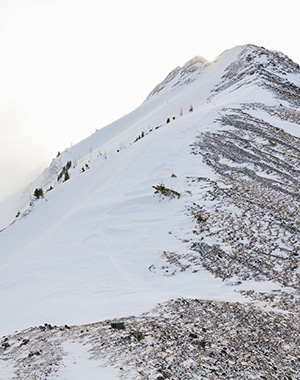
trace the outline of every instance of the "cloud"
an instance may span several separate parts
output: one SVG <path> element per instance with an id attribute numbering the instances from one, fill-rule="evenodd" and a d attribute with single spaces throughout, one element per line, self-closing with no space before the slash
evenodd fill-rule
<path id="1" fill-rule="evenodd" d="M 2 101 L 0 109 L 0 117 L 1 123 L 0 127 L 1 145 L 0 174 L 1 178 L 0 199 L 2 199 L 19 188 L 24 186 L 36 176 L 49 162 L 49 153 L 46 142 L 42 138 L 38 138 L 28 125 L 28 116 L 24 110 L 23 103 L 20 101 L 4 105 Z"/>

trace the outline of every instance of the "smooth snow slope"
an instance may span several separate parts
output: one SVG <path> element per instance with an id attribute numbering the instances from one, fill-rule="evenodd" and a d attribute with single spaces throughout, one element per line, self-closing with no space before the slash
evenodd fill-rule
<path id="1" fill-rule="evenodd" d="M 158 302 L 177 297 L 191 297 L 236 300 L 241 297 L 234 289 L 205 271 L 193 273 L 192 269 L 174 274 L 163 258 L 163 251 L 184 252 L 190 248 L 184 241 L 192 232 L 194 223 L 186 208 L 193 200 L 193 196 L 187 192 L 186 176 L 203 176 L 214 178 L 215 174 L 191 152 L 190 146 L 200 131 L 213 130 L 220 127 L 215 121 L 219 110 L 226 106 L 236 106 L 242 101 L 253 101 L 276 102 L 268 92 L 251 84 L 240 88 L 234 85 L 218 93 L 211 93 L 212 89 L 220 82 L 225 68 L 236 59 L 242 48 L 238 47 L 226 52 L 210 65 L 200 60 L 193 60 L 180 70 L 147 99 L 137 110 L 103 129 L 63 153 L 53 161 L 49 168 L 29 187 L 31 195 L 35 187 L 42 187 L 46 196 L 42 199 L 35 200 L 29 205 L 30 199 L 7 202 L 8 211 L 2 213 L 2 227 L 7 226 L 10 217 L 20 211 L 20 216 L 0 233 L 0 298 L 2 302 L 0 313 L 0 335 L 31 326 L 47 323 L 56 324 L 78 324 L 113 317 L 140 313 L 152 307 Z M 161 183 L 181 193 L 180 199 L 162 198 L 154 193 L 152 186 Z M 69 170 L 70 180 L 57 183 L 57 176 L 69 160 L 72 164 Z M 255 286 L 275 287 L 275 284 L 260 284 Z M 188 112 L 191 105 L 194 112 Z"/>

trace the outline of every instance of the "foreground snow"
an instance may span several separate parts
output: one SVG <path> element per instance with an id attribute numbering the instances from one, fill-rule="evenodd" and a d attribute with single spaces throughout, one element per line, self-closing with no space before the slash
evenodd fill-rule
<path id="1" fill-rule="evenodd" d="M 97 380 L 100 378 L 110 380 L 119 379 L 118 375 L 118 371 L 114 368 L 109 366 L 100 366 L 99 362 L 95 360 L 90 360 L 90 356 L 88 352 L 88 347 L 75 342 L 66 342 L 63 346 L 63 350 L 69 354 L 64 357 L 62 367 L 56 374 L 50 375 L 49 379 L 73 380 L 82 380 L 83 378 L 87 378 L 90 380 Z"/>

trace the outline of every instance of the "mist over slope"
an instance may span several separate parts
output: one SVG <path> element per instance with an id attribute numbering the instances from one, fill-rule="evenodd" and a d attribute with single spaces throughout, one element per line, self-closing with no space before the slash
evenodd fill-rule
<path id="1" fill-rule="evenodd" d="M 49 370 L 47 347 L 42 346 L 34 374 L 25 362 L 15 370 L 21 378 L 42 378 L 46 370 L 60 378 L 61 358 L 68 355 L 68 348 L 61 347 L 61 340 L 76 339 L 82 344 L 89 341 L 94 356 L 123 369 L 116 376 L 146 379 L 170 378 L 174 379 L 209 378 L 217 371 L 220 378 L 250 378 L 258 375 L 273 376 L 274 367 L 259 367 L 266 354 L 265 348 L 256 342 L 258 352 L 252 370 L 243 366 L 244 375 L 225 366 L 219 368 L 207 359 L 207 367 L 203 366 L 204 346 L 210 347 L 212 357 L 220 359 L 216 336 L 213 344 L 199 333 L 200 326 L 189 326 L 189 339 L 196 339 L 198 350 L 180 373 L 177 365 L 183 360 L 182 355 L 175 360 L 158 358 L 145 367 L 142 359 L 138 362 L 125 350 L 116 365 L 113 353 L 121 344 L 117 338 L 120 330 L 127 336 L 129 331 L 108 322 L 94 326 L 79 339 L 81 326 L 65 333 L 65 329 L 52 329 L 52 325 L 84 324 L 120 317 L 132 325 L 127 343 L 136 349 L 142 340 L 149 359 L 153 354 L 151 346 L 157 337 L 150 327 L 128 317 L 142 314 L 164 302 L 153 314 L 164 315 L 180 336 L 184 325 L 178 322 L 180 312 L 192 316 L 198 307 L 200 314 L 210 313 L 216 332 L 220 313 L 226 332 L 228 346 L 232 344 L 229 332 L 242 324 L 242 313 L 261 316 L 261 328 L 272 321 L 278 326 L 279 335 L 273 337 L 286 351 L 278 351 L 278 373 L 287 368 L 291 376 L 299 375 L 294 359 L 298 354 L 297 342 L 300 274 L 299 265 L 300 238 L 299 234 L 300 136 L 300 67 L 284 55 L 251 45 L 244 45 L 228 50 L 211 63 L 198 56 L 174 70 L 150 94 L 139 108 L 60 154 L 42 174 L 18 197 L 1 204 L 0 262 L 0 293 L 5 307 L 0 310 L 0 334 L 31 328 L 13 337 L 8 347 L 3 339 L 0 359 L 17 360 L 25 349 L 34 350 L 34 345 L 17 349 L 19 339 L 42 340 L 41 334 L 51 334 L 58 368 Z M 93 340 L 94 329 L 102 329 L 116 342 L 99 349 L 100 343 Z M 232 307 L 238 312 L 235 328 L 224 316 L 231 316 Z M 292 312 L 286 320 L 277 313 L 284 308 Z M 244 335 L 251 339 L 251 326 L 244 322 Z M 169 301 L 180 298 L 201 300 L 200 306 L 193 301 Z M 287 322 L 290 327 L 290 334 L 280 334 Z M 188 352 L 189 342 L 183 334 L 186 345 L 182 352 Z M 264 314 L 263 305 L 271 310 L 269 315 Z M 239 357 L 237 353 L 231 357 L 235 364 Z M 43 329 L 33 327 L 46 324 Z M 246 345 L 242 354 L 247 356 Z M 144 341 L 146 335 L 153 337 Z"/>

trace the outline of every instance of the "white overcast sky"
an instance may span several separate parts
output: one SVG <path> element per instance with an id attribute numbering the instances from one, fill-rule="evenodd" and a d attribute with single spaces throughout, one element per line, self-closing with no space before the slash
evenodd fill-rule
<path id="1" fill-rule="evenodd" d="M 83 139 L 95 131 L 131 111 L 141 104 L 149 93 L 172 69 L 197 55 L 211 60 L 225 50 L 240 44 L 252 43 L 273 50 L 279 50 L 300 64 L 299 31 L 300 20 L 298 0 L 150 0 L 0 0 L 0 176 L 1 180 L 0 199 L 30 181 L 44 168 L 48 165 L 57 152 Z"/>

